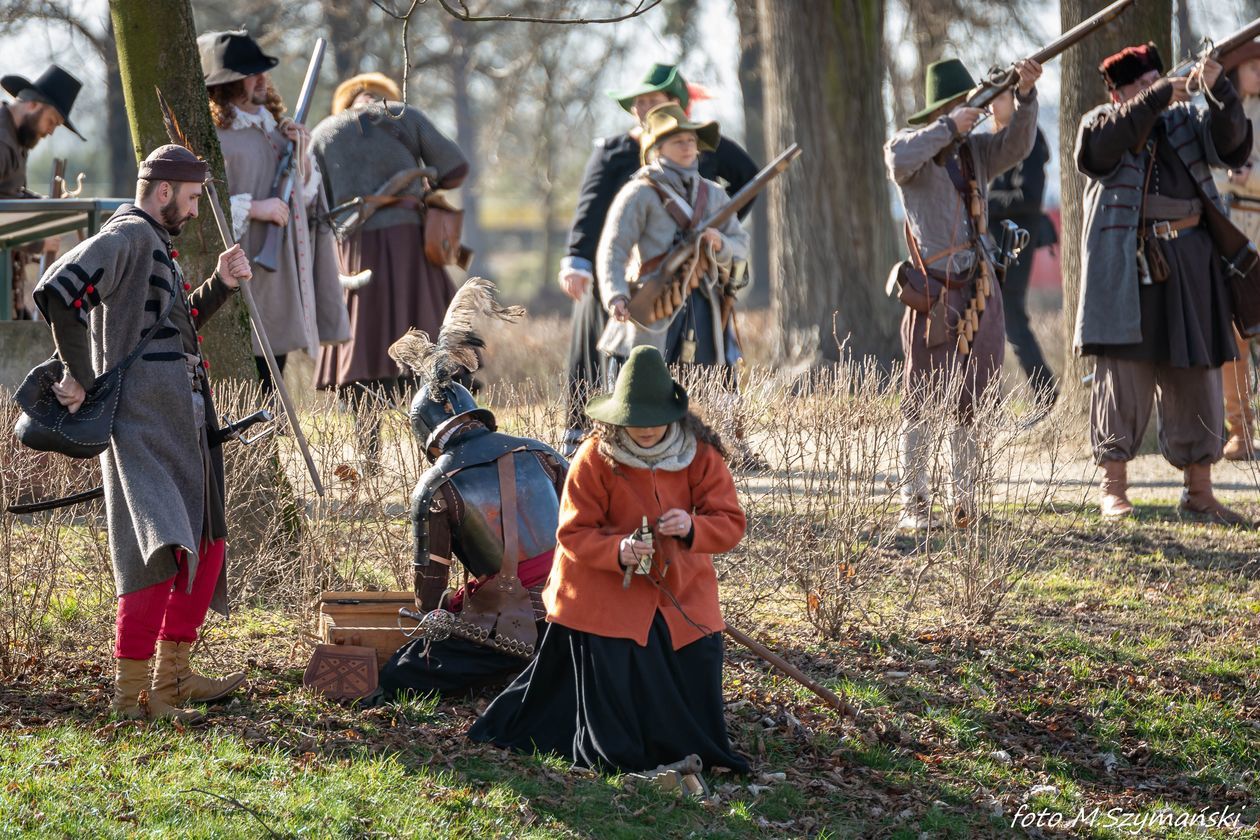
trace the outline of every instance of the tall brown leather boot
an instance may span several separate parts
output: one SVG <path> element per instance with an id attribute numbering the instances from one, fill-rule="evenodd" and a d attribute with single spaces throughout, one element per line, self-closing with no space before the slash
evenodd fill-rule
<path id="1" fill-rule="evenodd" d="M 1258 444 L 1254 439 L 1254 414 L 1251 403 L 1250 382 L 1249 343 L 1235 334 L 1239 355 L 1238 360 L 1225 363 L 1221 368 L 1226 422 L 1228 437 L 1223 449 L 1223 456 L 1230 461 L 1248 461 L 1257 459 Z"/>
<path id="2" fill-rule="evenodd" d="M 1215 497 L 1212 490 L 1211 473 L 1211 466 L 1207 464 L 1194 464 L 1186 467 L 1184 471 L 1184 485 L 1179 506 L 1179 512 L 1192 518 L 1203 520 L 1216 524 L 1250 527 L 1252 523 L 1245 517 L 1221 504 Z"/>
<path id="3" fill-rule="evenodd" d="M 149 684 L 151 659 L 141 660 L 120 658 L 116 660 L 115 692 L 110 708 L 111 713 L 121 718 L 147 720 L 168 719 L 187 724 L 196 723 L 203 720 L 201 712 L 173 707 L 151 691 Z"/>
<path id="4" fill-rule="evenodd" d="M 157 642 L 157 661 L 153 676 L 152 693 L 163 701 L 175 705 L 193 702 L 210 702 L 226 697 L 244 682 L 246 675 L 243 671 L 237 671 L 219 679 L 205 677 L 193 671 L 189 661 L 192 643 L 163 640 Z"/>
<path id="5" fill-rule="evenodd" d="M 1104 473 L 1101 485 L 1100 507 L 1102 518 L 1111 519 L 1132 516 L 1133 507 L 1127 496 L 1127 462 L 1119 460 L 1106 460 L 1101 465 Z"/>

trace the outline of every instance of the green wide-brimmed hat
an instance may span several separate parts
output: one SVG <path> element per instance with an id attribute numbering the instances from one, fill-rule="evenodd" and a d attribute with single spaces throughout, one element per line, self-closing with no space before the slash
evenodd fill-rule
<path id="1" fill-rule="evenodd" d="M 666 425 L 682 418 L 688 410 L 689 398 L 684 388 L 674 381 L 661 354 L 654 346 L 640 346 L 633 349 L 619 373 L 612 393 L 593 397 L 587 402 L 586 413 L 593 420 L 621 427 L 652 427 Z"/>
<path id="2" fill-rule="evenodd" d="M 926 123 L 933 112 L 963 96 L 975 87 L 975 81 L 959 59 L 946 59 L 931 64 L 927 69 L 925 77 L 925 107 L 909 118 L 909 124 L 916 125 Z"/>
<path id="3" fill-rule="evenodd" d="M 670 102 L 655 106 L 644 116 L 643 129 L 640 135 L 641 161 L 646 163 L 648 151 L 659 142 L 680 131 L 692 131 L 696 133 L 699 149 L 703 151 L 715 151 L 720 139 L 720 128 L 715 121 L 693 122 L 688 119 L 683 109 L 679 104 Z"/>
<path id="4" fill-rule="evenodd" d="M 684 110 L 689 106 L 689 95 L 686 84 L 676 65 L 659 63 L 653 65 L 640 83 L 634 88 L 624 91 L 609 91 L 607 95 L 618 101 L 622 108 L 628 112 L 632 109 L 634 99 L 639 96 L 658 91 L 677 98 Z"/>

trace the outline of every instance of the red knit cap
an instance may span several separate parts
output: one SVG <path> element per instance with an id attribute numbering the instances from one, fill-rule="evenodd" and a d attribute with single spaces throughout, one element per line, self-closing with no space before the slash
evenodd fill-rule
<path id="1" fill-rule="evenodd" d="M 1134 82 L 1152 70 L 1164 74 L 1164 66 L 1155 44 L 1151 42 L 1145 45 L 1128 47 L 1105 59 L 1098 68 L 1108 86 L 1112 90 Z"/>

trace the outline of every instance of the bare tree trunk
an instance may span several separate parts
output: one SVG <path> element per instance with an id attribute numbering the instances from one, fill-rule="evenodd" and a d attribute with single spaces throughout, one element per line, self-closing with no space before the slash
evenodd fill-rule
<path id="1" fill-rule="evenodd" d="M 895 256 L 889 195 L 882 158 L 885 125 L 882 99 L 884 0 L 757 0 L 762 37 L 768 145 L 776 150 L 798 140 L 805 154 L 770 187 L 773 292 L 772 307 L 778 354 L 783 358 L 838 359 L 842 341 L 850 353 L 890 360 L 898 353 L 898 305 L 884 294 L 883 280 Z"/>
<path id="2" fill-rule="evenodd" d="M 1175 59 L 1180 60 L 1189 57 L 1195 53 L 1198 39 L 1193 29 L 1190 14 L 1188 0 L 1176 0 L 1175 10 L 1177 41 Z"/>
<path id="3" fill-rule="evenodd" d="M 169 142 L 154 89 L 159 85 L 194 150 L 209 163 L 217 183 L 226 184 L 224 162 L 210 113 L 195 40 L 196 32 L 189 0 L 109 0 L 121 76 L 137 161 L 154 149 Z M 277 456 L 272 458 L 272 479 L 231 490 L 231 527 L 234 535 L 233 554 L 243 558 L 254 556 L 256 547 L 265 540 L 274 545 L 279 538 L 295 536 L 298 527 L 289 486 Z M 247 314 L 236 295 L 203 328 L 206 355 L 212 364 L 211 377 L 216 380 L 228 378 L 257 381 L 258 375 L 253 356 Z M 199 218 L 188 225 L 178 239 L 180 266 L 191 282 L 210 276 L 223 245 L 207 197 L 202 197 Z M 289 525 L 278 533 L 273 519 L 280 516 Z"/>
<path id="4" fill-rule="evenodd" d="M 461 198 L 464 210 L 463 241 L 483 261 L 488 256 L 480 225 L 479 172 L 480 162 L 478 133 L 470 85 L 471 37 L 475 37 L 465 22 L 449 21 L 448 28 L 452 42 L 450 60 L 453 106 L 456 128 L 456 141 L 469 162 L 470 171 L 461 188 Z"/>
<path id="5" fill-rule="evenodd" d="M 1060 103 L 1060 130 L 1063 309 L 1067 338 L 1062 369 L 1063 387 L 1059 404 L 1062 410 L 1079 417 L 1087 417 L 1089 389 L 1080 385 L 1081 380 L 1093 367 L 1092 361 L 1077 356 L 1072 347 L 1080 289 L 1081 264 L 1082 204 L 1085 179 L 1076 169 L 1074 148 L 1080 120 L 1086 112 L 1106 101 L 1106 91 L 1096 68 L 1104 58 L 1128 45 L 1154 40 L 1163 54 L 1171 56 L 1172 0 L 1148 0 L 1132 7 L 1119 19 L 1064 53 Z M 1061 0 L 1061 23 L 1064 31 L 1107 5 L 1107 0 Z"/>
<path id="6" fill-rule="evenodd" d="M 137 171 L 137 161 L 131 142 L 131 137 L 114 33 L 114 26 L 111 19 L 108 26 L 107 41 L 100 52 L 105 64 L 107 89 L 106 94 L 106 132 L 109 146 L 110 194 L 115 197 L 125 197 L 133 194 Z"/>
<path id="7" fill-rule="evenodd" d="M 734 2 L 740 30 L 740 56 L 738 74 L 742 95 L 745 126 L 745 148 L 759 165 L 764 165 L 768 158 L 765 139 L 764 110 L 765 97 L 761 66 L 762 49 L 756 7 L 749 3 Z M 770 241 L 768 201 L 764 196 L 755 203 L 749 218 L 752 238 L 750 267 L 754 284 L 742 303 L 750 307 L 764 307 L 770 303 Z"/>

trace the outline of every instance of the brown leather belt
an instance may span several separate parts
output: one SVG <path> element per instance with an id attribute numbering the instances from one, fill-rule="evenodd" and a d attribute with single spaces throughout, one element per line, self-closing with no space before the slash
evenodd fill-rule
<path id="1" fill-rule="evenodd" d="M 1148 219 L 1144 219 L 1145 232 L 1148 236 L 1164 240 L 1172 240 L 1178 238 L 1182 231 L 1198 227 L 1201 223 L 1202 215 L 1197 213 L 1177 220 L 1161 220 L 1155 221 Z"/>
<path id="2" fill-rule="evenodd" d="M 940 283 L 950 290 L 965 289 L 969 288 L 973 285 L 976 272 L 976 266 L 973 266 L 966 274 L 961 276 L 953 275 L 936 269 L 928 268 L 926 272 L 930 278 Z"/>

